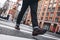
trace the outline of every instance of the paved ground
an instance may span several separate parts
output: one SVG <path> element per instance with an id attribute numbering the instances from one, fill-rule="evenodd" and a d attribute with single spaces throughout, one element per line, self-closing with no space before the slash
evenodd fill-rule
<path id="1" fill-rule="evenodd" d="M 10 22 L 6 21 L 0 21 L 0 40 L 60 40 L 60 35 L 53 33 L 48 32 L 43 35 L 41 35 L 34 37 L 30 34 L 32 34 L 32 28 L 33 27 L 29 26 L 22 24 L 20 26 L 21 30 L 19 31 L 18 32 L 15 28 L 14 30 L 15 23 Z"/>

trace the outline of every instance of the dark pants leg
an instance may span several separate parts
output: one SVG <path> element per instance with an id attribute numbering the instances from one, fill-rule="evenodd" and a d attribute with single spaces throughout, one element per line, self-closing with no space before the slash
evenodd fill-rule
<path id="1" fill-rule="evenodd" d="M 25 12 L 28 7 L 28 1 L 23 0 L 23 2 L 21 10 L 18 15 L 16 23 L 16 26 L 19 27 L 20 23 Z"/>
<path id="2" fill-rule="evenodd" d="M 36 27 L 38 27 L 37 15 L 37 13 L 38 1 L 36 1 L 31 3 L 30 4 L 31 12 L 32 20 L 32 24 L 33 28 Z"/>

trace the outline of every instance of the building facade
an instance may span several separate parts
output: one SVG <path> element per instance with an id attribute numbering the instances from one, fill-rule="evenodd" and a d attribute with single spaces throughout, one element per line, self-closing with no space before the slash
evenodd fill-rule
<path id="1" fill-rule="evenodd" d="M 57 29 L 58 23 L 60 26 L 59 21 L 60 23 L 60 0 L 43 0 L 45 1 L 42 0 L 40 2 L 39 0 L 38 7 L 37 15 L 38 19 L 38 25 L 42 28 L 44 28 L 53 32 L 59 31 Z M 28 23 L 28 20 L 30 20 L 30 24 L 31 23 L 31 19 L 28 18 L 31 18 L 31 16 L 29 16 L 30 14 L 27 15 L 26 23 Z"/>

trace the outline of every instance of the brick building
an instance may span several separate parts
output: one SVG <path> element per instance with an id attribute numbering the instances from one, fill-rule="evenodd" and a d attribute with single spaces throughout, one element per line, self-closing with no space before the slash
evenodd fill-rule
<path id="1" fill-rule="evenodd" d="M 38 3 L 38 11 L 37 10 L 38 24 L 41 28 L 44 28 L 48 30 L 55 32 L 55 31 L 58 31 L 58 30 L 56 30 L 60 20 L 60 0 L 45 0 L 43 1 L 43 0 L 39 1 L 39 3 Z M 30 20 L 30 23 L 29 24 L 31 24 L 31 19 L 30 18 L 31 18 L 30 14 L 28 14 L 26 18 L 28 18 L 26 19 L 26 25 L 28 23 L 28 20 Z M 28 13 L 30 13 L 28 12 Z"/>

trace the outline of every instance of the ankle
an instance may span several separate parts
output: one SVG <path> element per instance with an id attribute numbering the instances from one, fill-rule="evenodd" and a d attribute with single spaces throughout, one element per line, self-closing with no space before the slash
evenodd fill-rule
<path id="1" fill-rule="evenodd" d="M 36 26 L 32 29 L 39 29 L 39 26 Z"/>

